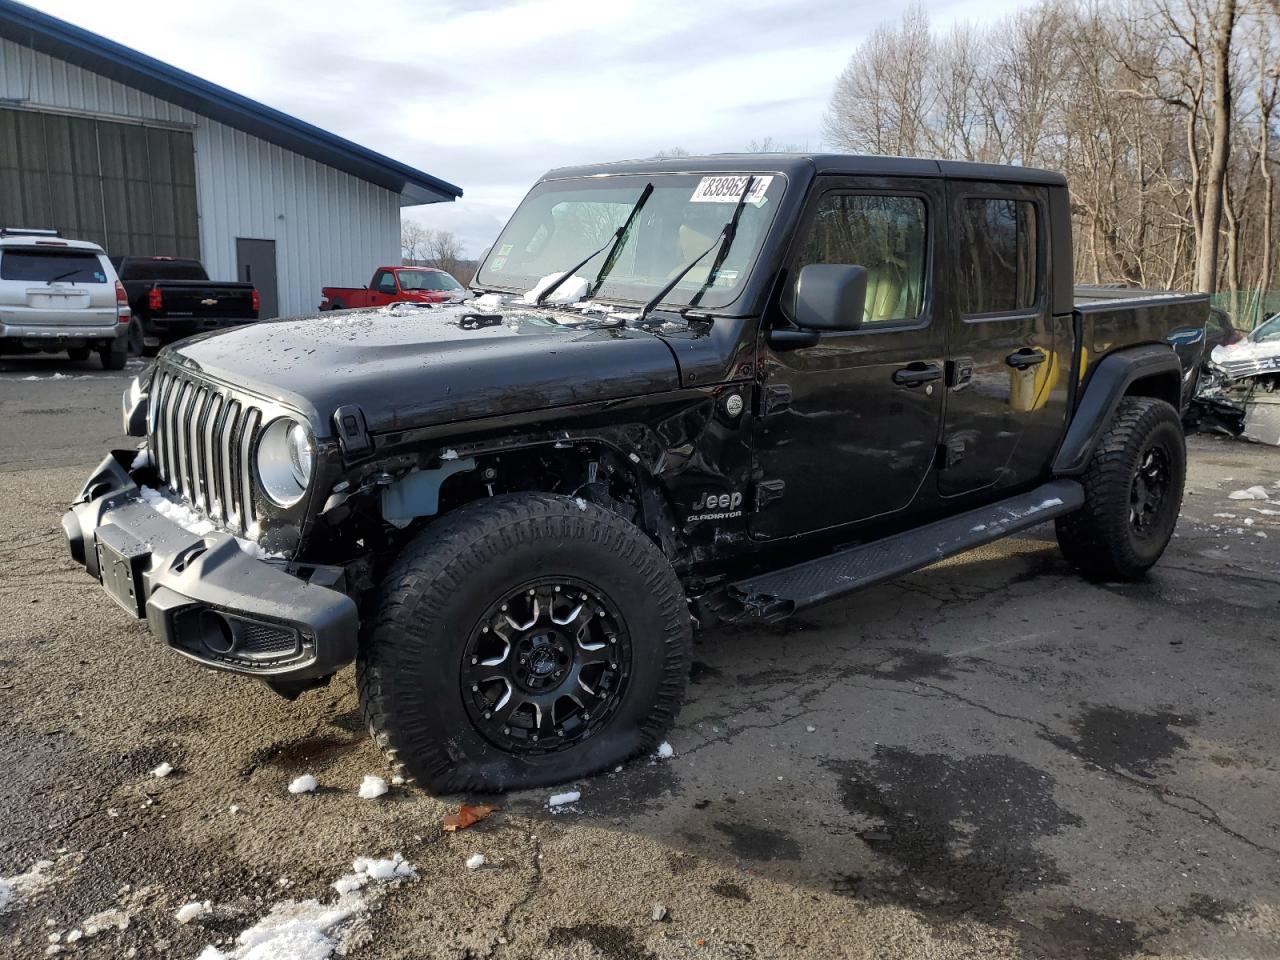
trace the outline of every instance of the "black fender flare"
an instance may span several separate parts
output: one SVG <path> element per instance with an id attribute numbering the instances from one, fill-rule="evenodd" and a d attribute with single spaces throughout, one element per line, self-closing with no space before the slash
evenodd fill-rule
<path id="1" fill-rule="evenodd" d="M 1180 360 L 1168 344 L 1146 344 L 1117 350 L 1103 357 L 1097 362 L 1084 385 L 1063 441 L 1055 457 L 1052 470 L 1055 476 L 1077 476 L 1084 473 L 1099 439 L 1112 420 L 1121 400 L 1131 393 L 1134 384 L 1143 380 L 1158 385 L 1172 384 L 1167 394 L 1161 389 L 1137 391 L 1143 395 L 1169 400 L 1175 409 L 1179 409 L 1183 371 Z"/>

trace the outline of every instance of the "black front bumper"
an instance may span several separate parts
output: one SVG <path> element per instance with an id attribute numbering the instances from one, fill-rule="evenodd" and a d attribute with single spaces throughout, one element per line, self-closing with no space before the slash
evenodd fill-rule
<path id="1" fill-rule="evenodd" d="M 153 634 L 180 653 L 210 667 L 289 683 L 326 677 L 355 658 L 359 618 L 355 601 L 333 586 L 341 581 L 334 568 L 302 567 L 295 574 L 284 561 L 259 559 L 245 550 L 233 535 L 217 531 L 202 535 L 192 533 L 147 504 L 129 469 L 137 451 L 114 451 L 100 464 L 62 520 L 71 553 L 120 605 L 136 617 L 146 619 Z"/>

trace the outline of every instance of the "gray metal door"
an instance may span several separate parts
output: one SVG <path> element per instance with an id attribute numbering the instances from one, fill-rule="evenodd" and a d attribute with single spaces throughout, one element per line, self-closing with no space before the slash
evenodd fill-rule
<path id="1" fill-rule="evenodd" d="M 259 319 L 270 319 L 279 315 L 277 281 L 275 240 L 236 238 L 237 262 L 237 280 L 254 283 L 260 298 Z"/>

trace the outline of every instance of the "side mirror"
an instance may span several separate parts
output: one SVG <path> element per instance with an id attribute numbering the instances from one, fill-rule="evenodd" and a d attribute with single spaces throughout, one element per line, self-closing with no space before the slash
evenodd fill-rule
<path id="1" fill-rule="evenodd" d="M 852 331 L 860 328 L 863 321 L 867 289 L 867 272 L 862 266 L 838 264 L 810 264 L 803 267 L 795 285 L 792 306 L 792 316 L 796 325 L 802 329 L 822 331 Z"/>

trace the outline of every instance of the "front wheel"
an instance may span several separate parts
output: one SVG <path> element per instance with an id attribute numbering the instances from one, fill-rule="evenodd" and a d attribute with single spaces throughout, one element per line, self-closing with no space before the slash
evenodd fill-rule
<path id="1" fill-rule="evenodd" d="M 1088 577 L 1099 579 L 1138 579 L 1160 559 L 1172 535 L 1180 512 L 1186 471 L 1185 437 L 1178 414 L 1169 403 L 1155 398 L 1129 397 L 1122 400 L 1110 425 L 1099 441 L 1082 479 L 1086 498 L 1082 509 L 1056 520 L 1057 539 L 1065 557 Z"/>
<path id="2" fill-rule="evenodd" d="M 364 714 L 375 740 L 395 765 L 432 792 L 497 791 L 543 786 L 588 776 L 654 747 L 673 722 L 683 697 L 689 664 L 692 627 L 680 583 L 666 558 L 640 530 L 616 515 L 589 503 L 540 492 L 497 497 L 467 505 L 431 525 L 404 549 L 382 584 L 375 617 L 363 638 L 357 667 Z"/>

